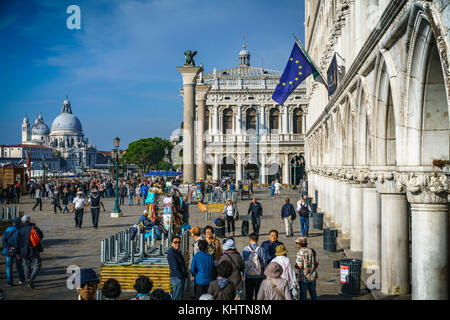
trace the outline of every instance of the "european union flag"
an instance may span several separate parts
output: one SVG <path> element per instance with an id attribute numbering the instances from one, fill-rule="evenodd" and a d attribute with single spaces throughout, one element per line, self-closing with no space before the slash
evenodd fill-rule
<path id="1" fill-rule="evenodd" d="M 273 94 L 272 99 L 281 105 L 283 105 L 291 93 L 309 76 L 314 73 L 316 69 L 313 66 L 300 48 L 297 43 L 295 43 L 291 54 L 285 70 L 279 81 L 277 86 Z"/>

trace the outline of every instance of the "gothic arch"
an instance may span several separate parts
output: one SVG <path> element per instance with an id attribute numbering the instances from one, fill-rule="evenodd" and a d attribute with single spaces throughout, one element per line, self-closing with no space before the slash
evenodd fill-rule
<path id="1" fill-rule="evenodd" d="M 407 85 L 407 96 L 405 108 L 407 117 L 406 130 L 406 164 L 411 165 L 431 166 L 434 159 L 449 160 L 449 121 L 448 117 L 449 109 L 449 71 L 443 66 L 448 66 L 447 58 L 438 47 L 437 42 L 441 46 L 446 46 L 441 37 L 439 25 L 431 25 L 430 20 L 436 23 L 435 19 L 429 14 L 430 10 L 426 14 L 421 7 L 415 16 L 410 16 L 410 21 L 414 21 L 414 25 L 409 42 L 410 46 L 408 56 Z"/>

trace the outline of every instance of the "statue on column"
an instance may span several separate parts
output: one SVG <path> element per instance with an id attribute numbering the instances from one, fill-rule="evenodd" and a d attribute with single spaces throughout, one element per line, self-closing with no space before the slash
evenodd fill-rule
<path id="1" fill-rule="evenodd" d="M 193 52 L 190 50 L 184 52 L 185 56 L 185 62 L 184 66 L 186 66 L 195 67 L 194 57 L 197 53 L 197 51 L 193 51 Z"/>

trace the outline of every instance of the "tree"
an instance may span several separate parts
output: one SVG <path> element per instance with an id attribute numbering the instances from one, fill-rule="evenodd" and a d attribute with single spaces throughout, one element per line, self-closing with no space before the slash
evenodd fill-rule
<path id="1" fill-rule="evenodd" d="M 125 153 L 122 158 L 125 163 L 130 164 L 134 164 L 141 168 L 145 173 L 152 169 L 158 168 L 158 166 L 163 159 L 165 155 L 165 148 L 167 147 L 169 150 L 169 156 L 172 149 L 172 145 L 170 141 L 157 137 L 149 138 L 143 139 L 130 143 Z"/>

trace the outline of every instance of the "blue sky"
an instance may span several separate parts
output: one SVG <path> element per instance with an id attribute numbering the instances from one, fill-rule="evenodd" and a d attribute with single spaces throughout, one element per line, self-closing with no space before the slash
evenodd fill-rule
<path id="1" fill-rule="evenodd" d="M 104 0 L 87 1 L 75 0 L 0 0 L 0 131 L 0 144 L 13 144 L 21 142 L 21 123 L 26 113 L 32 123 L 41 111 L 46 124 L 50 127 L 54 118 L 61 112 L 61 107 L 67 93 L 71 102 L 73 113 L 80 119 L 85 134 L 99 150 L 110 150 L 113 146 L 113 137 L 121 137 L 121 147 L 125 148 L 131 141 L 154 136 L 168 138 L 172 132 L 180 126 L 183 116 L 182 97 L 178 94 L 182 84 L 181 76 L 175 67 L 184 64 L 184 50 L 189 49 L 197 50 L 196 65 L 203 63 L 205 72 L 238 66 L 238 53 L 242 47 L 242 37 L 245 33 L 247 48 L 251 53 L 251 66 L 258 66 L 283 71 L 294 42 L 292 32 L 304 41 L 304 0 L 150 0 L 146 1 Z M 81 8 L 81 30 L 70 30 L 66 27 L 67 7 L 74 4 Z"/>

